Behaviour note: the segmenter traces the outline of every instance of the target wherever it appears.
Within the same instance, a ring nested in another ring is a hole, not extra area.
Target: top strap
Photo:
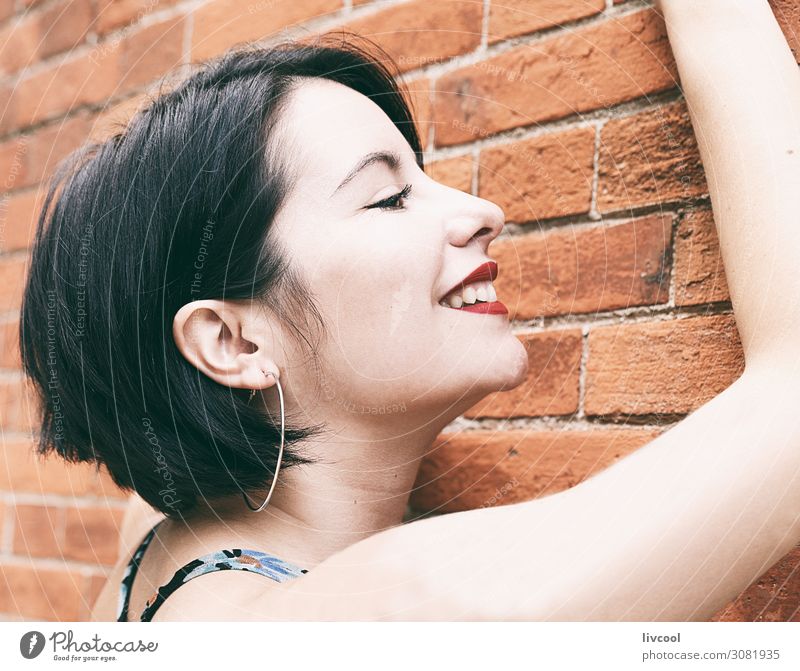
[[[259,574],[279,582],[284,582],[304,574],[308,571],[275,556],[255,550],[244,550],[235,548],[222,550],[204,555],[187,563],[176,572],[168,583],[160,587],[147,601],[141,615],[141,621],[149,621],[167,598],[188,581],[211,572],[222,570],[241,570]]]
[[[148,599],[140,617],[140,621],[149,621],[168,596],[190,580],[210,572],[222,570],[242,570],[257,573],[281,583],[309,572],[304,569],[273,555],[256,550],[245,550],[234,548],[209,553],[187,563],[175,572],[169,582],[162,586]],[[118,614],[117,621],[127,621],[131,588],[142,557],[162,521],[161,519],[148,533],[132,557],[121,582]]]
[[[129,599],[132,585],[138,571],[140,559],[153,538],[158,527],[164,520],[164,518],[154,525],[144,538],[133,555],[126,568],[120,587],[117,621],[126,622],[128,618]]]

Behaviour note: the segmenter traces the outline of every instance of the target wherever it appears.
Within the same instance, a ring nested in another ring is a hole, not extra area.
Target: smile
[[[464,311],[486,314],[507,314],[508,310],[504,304],[498,300],[492,281],[497,275],[498,270],[495,262],[491,261],[481,265],[449,291],[439,302],[442,307]]]

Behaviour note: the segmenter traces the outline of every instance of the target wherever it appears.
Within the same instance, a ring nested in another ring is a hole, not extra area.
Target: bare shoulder
[[[371,536],[339,552],[312,568],[303,576],[281,583],[258,574],[240,571],[222,571],[209,573],[187,582],[167,598],[153,617],[153,621],[300,621],[445,620],[457,618],[464,605],[462,596],[465,591],[474,595],[480,592],[481,583],[469,585],[483,565],[494,564],[490,553],[476,553],[476,539],[490,539],[493,530],[503,526],[515,505],[452,513],[406,523]],[[118,590],[125,566],[117,566],[93,610],[93,620],[114,620],[118,605]]]
[[[308,574],[291,581],[286,590],[260,595],[254,599],[252,605],[262,619],[285,621],[326,620],[361,621],[390,620],[448,620],[457,615],[461,598],[459,592],[471,577],[464,574],[463,567],[471,565],[462,556],[468,539],[473,539],[496,522],[499,516],[511,514],[506,505],[506,510],[487,508],[443,515],[404,524],[371,536],[334,555],[310,570]],[[482,564],[481,559],[476,557],[475,565]],[[454,570],[454,563],[462,568]]]
[[[281,583],[256,573],[237,570],[209,572],[187,582],[167,598],[153,616],[152,621],[262,621],[269,618],[261,610],[261,604],[267,604],[287,589],[287,583]]]

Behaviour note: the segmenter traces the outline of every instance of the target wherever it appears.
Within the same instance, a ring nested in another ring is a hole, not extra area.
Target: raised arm
[[[785,365],[800,348],[800,273],[796,272],[800,254],[800,71],[766,0],[662,0],[657,3],[663,14],[707,178],[726,276],[747,365]]]
[[[796,410],[800,343],[800,221],[800,74],[766,0],[662,0],[662,8],[705,167],[733,306],[745,350],[746,370],[730,387],[641,449],[570,490],[525,503],[445,515],[377,534],[328,559],[286,591],[285,598],[265,600],[258,617],[334,618],[597,620],[706,620],[800,541],[800,413]]]

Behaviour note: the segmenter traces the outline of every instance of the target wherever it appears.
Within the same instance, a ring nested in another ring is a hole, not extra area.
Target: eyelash
[[[403,209],[403,206],[398,206],[398,202],[407,198],[411,190],[412,185],[407,183],[401,191],[385,199],[367,206],[365,209],[378,208],[382,210],[388,210]]]

